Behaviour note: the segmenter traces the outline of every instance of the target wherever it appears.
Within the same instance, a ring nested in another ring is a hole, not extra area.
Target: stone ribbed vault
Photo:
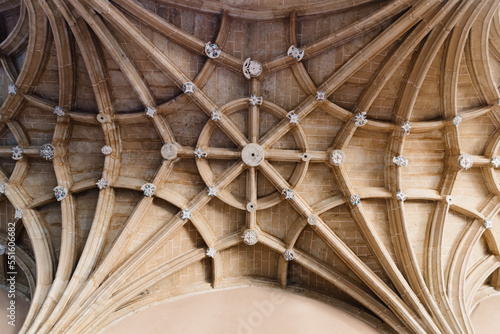
[[[163,0],[5,0],[0,2],[1,117],[0,122],[0,182],[5,188],[0,198],[0,243],[5,243],[8,222],[17,221],[18,290],[32,302],[22,333],[95,333],[111,322],[147,304],[198,291],[251,284],[290,289],[330,303],[389,333],[473,333],[469,315],[480,300],[496,293],[500,286],[498,213],[500,209],[499,152],[500,15],[497,10],[500,0],[412,0],[286,1],[269,1],[259,7],[258,2]],[[205,52],[206,42],[217,44],[221,53],[208,57]],[[5,285],[6,255],[1,255],[1,278]],[[242,69],[247,58],[260,64],[248,62],[247,80]],[[298,50],[294,58],[286,53],[293,44]],[[14,146],[22,150],[20,157],[12,153]],[[47,160],[40,156],[40,148],[44,145]]]

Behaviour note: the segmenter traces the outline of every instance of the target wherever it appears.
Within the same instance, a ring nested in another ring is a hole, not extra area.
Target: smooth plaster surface
[[[100,333],[111,334],[118,334],[137,333],[146,334],[155,333],[184,334],[196,333],[241,334],[260,333],[258,334],[295,333],[324,333],[375,334],[379,332],[365,323],[338,309],[313,299],[274,289],[257,287],[247,287],[235,289],[222,290],[180,298],[164,304],[157,305],[142,310],[111,325]]]
[[[500,295],[496,295],[482,300],[474,310],[471,315],[471,319],[475,333],[476,334],[485,334],[500,333]]]

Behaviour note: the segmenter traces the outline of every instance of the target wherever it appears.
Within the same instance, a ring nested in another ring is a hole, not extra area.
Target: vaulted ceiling
[[[7,243],[9,222],[16,221],[18,288],[32,303],[21,333],[96,333],[110,323],[145,305],[190,293],[252,284],[283,288],[331,303],[387,333],[474,333],[469,315],[478,302],[500,288],[499,262],[500,158],[499,84],[500,80],[500,0],[409,0],[283,1],[175,0],[0,0],[0,100],[0,242]],[[1,255],[1,279],[6,285],[7,255]]]

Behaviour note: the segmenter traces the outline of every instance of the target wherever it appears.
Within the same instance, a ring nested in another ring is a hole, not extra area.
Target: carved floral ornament
[[[216,249],[212,248],[208,248],[206,252],[206,256],[212,258],[214,258],[216,253]]]
[[[195,93],[194,92],[196,87],[195,86],[192,82],[188,82],[184,83],[182,88],[184,93],[187,94]]]
[[[299,115],[295,113],[295,111],[293,110],[289,112],[288,111],[287,115],[286,115],[290,122],[290,124],[298,124],[299,122]]]
[[[111,146],[107,145],[106,145],[101,148],[101,150],[102,154],[107,155],[111,154],[112,152],[113,151]]]
[[[326,92],[324,91],[317,91],[316,94],[316,100],[320,101],[324,101],[326,98]]]
[[[156,114],[156,109],[153,107],[149,106],[147,107],[146,107],[144,111],[147,116],[151,118],[153,118]]]
[[[217,194],[219,190],[219,188],[215,186],[211,186],[207,188],[208,195],[212,197],[215,197]]]
[[[470,155],[466,154],[461,154],[457,159],[459,167],[464,170],[466,170],[470,169],[473,165],[473,159]]]
[[[23,210],[19,209],[16,209],[15,212],[15,217],[13,218],[18,219],[22,219],[23,217]]]
[[[13,147],[11,151],[12,151],[12,159],[14,160],[18,160],[22,159],[23,155],[23,151],[21,147],[17,146]]]
[[[500,157],[495,157],[491,160],[491,164],[496,168],[498,168],[500,165]]]
[[[17,93],[17,86],[16,88],[15,84],[9,84],[8,87],[8,94],[11,95],[16,95]]]
[[[252,77],[256,77],[260,75],[262,72],[262,66],[259,62],[251,60],[251,58],[247,58],[243,64],[243,73],[246,78],[249,79]]]
[[[454,117],[452,121],[452,123],[456,126],[457,126],[462,122],[463,118],[461,115],[458,115]]]
[[[403,202],[407,199],[407,195],[401,190],[399,190],[396,195],[398,200],[402,202]]]
[[[405,135],[409,135],[410,133],[410,131],[413,126],[411,122],[407,121],[402,124],[401,129],[403,130],[403,134]]]
[[[192,214],[189,209],[184,209],[181,213],[181,217],[183,220],[187,220],[191,218],[192,216]]]
[[[55,196],[58,202],[64,199],[67,195],[68,190],[65,188],[58,186],[53,189]]]
[[[205,158],[209,155],[201,148],[199,147],[195,149],[194,154],[196,158]]]
[[[351,204],[354,205],[358,205],[360,202],[360,197],[357,195],[352,195],[350,199]]]
[[[55,155],[55,147],[51,144],[44,144],[40,149],[40,156],[46,160],[53,160],[53,159]]]
[[[402,156],[398,156],[393,158],[393,163],[398,167],[404,167],[408,165],[408,160]]]
[[[258,97],[255,95],[251,95],[249,99],[250,104],[255,106],[256,105],[262,105],[263,101],[263,99],[262,97]]]
[[[294,254],[292,250],[290,249],[289,249],[284,252],[284,256],[285,260],[290,261],[292,261],[294,258]]]
[[[215,110],[211,112],[211,119],[214,121],[218,121],[222,118],[222,114],[219,110]]]
[[[109,182],[103,178],[99,179],[96,183],[97,187],[101,190],[105,188],[109,185]]]
[[[294,45],[291,45],[287,52],[287,55],[294,58],[298,61],[302,60],[302,59],[304,55],[304,49],[300,49],[298,48]]]
[[[367,124],[366,112],[362,112],[355,115],[354,120],[356,126],[359,127],[363,126]]]
[[[345,162],[346,156],[344,152],[340,150],[334,150],[330,155],[330,161],[333,165],[338,166],[342,165]]]
[[[156,189],[156,187],[154,184],[150,183],[145,183],[147,184],[142,185],[140,189],[143,191],[144,196],[149,197],[153,196],[154,193]]]
[[[218,58],[221,52],[218,45],[211,42],[207,42],[205,46],[205,53],[208,57],[213,59]]]
[[[63,110],[60,106],[55,106],[57,107],[54,107],[53,111],[55,115],[60,116],[64,116],[64,114],[65,114]]]
[[[0,194],[4,194],[5,192],[5,184],[0,184]]]
[[[290,200],[294,198],[295,196],[294,192],[292,192],[294,191],[288,188],[282,190],[282,194],[284,195],[285,199]]]
[[[492,229],[493,225],[493,224],[491,219],[487,219],[484,221],[484,225],[485,229]]]
[[[253,230],[248,230],[244,232],[242,236],[243,242],[248,245],[253,245],[257,243],[258,241],[258,235],[257,231]]]

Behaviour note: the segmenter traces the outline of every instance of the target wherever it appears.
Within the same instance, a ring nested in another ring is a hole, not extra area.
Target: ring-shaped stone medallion
[[[260,144],[254,143],[247,143],[241,150],[241,156],[240,164],[242,162],[250,168],[258,168],[266,159],[265,151]],[[196,159],[198,170],[206,185],[211,185],[215,183],[216,178],[210,166],[210,153],[206,158],[200,159]],[[242,210],[246,210],[247,200],[230,192],[226,189],[221,189],[217,195],[218,198],[227,204]],[[299,185],[305,176],[310,161],[301,159],[298,163],[288,181],[292,189]],[[283,199],[279,190],[272,193],[258,198],[256,204],[257,210],[264,210],[280,203]],[[197,143],[197,147],[210,147],[209,143],[212,136],[217,127],[216,122],[209,119],[202,130]],[[241,99],[232,101],[220,108],[221,113],[227,117],[236,112],[244,110],[248,108],[248,99],[243,98]],[[303,153],[308,151],[306,136],[299,123],[290,130],[299,150]],[[260,107],[260,112],[268,113],[280,119],[286,119],[287,111],[272,102],[265,101]]]

